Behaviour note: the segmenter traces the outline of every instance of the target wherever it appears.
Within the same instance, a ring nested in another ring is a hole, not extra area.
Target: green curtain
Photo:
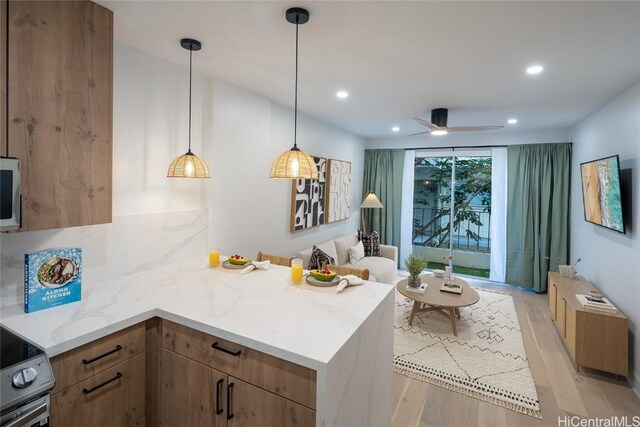
[[[558,264],[565,264],[569,258],[569,216],[571,153],[571,143],[554,144],[517,145],[508,147],[507,224],[506,230],[507,236],[506,283],[532,289],[537,292],[545,292],[547,288],[547,274],[550,269],[557,271]]]
[[[367,232],[379,230],[381,238],[381,243],[400,247],[401,221],[402,187],[404,160],[404,149],[380,149],[378,150],[365,150],[364,168],[363,199],[369,191],[373,191],[379,199],[383,205],[383,209],[368,208],[363,210]]]

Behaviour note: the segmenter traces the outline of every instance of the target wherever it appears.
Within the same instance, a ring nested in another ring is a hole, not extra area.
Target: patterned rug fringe
[[[511,296],[512,295],[510,291],[506,290],[501,290],[489,288],[477,287],[473,287],[476,291],[480,291],[498,294],[507,295]]]
[[[540,419],[542,420],[541,411],[530,408],[526,406],[511,402],[491,397],[479,392],[468,389],[428,375],[417,373],[407,369],[394,365],[394,372],[408,377],[414,379],[432,384],[461,394],[470,396],[477,399],[520,413]]]

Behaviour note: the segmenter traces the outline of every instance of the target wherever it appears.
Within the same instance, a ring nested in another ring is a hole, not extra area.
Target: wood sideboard
[[[577,298],[575,294],[587,294],[591,291],[598,291],[591,283],[583,279],[570,279],[562,276],[558,273],[550,272],[548,276],[548,307],[555,325],[577,369],[581,366],[600,370],[624,376],[628,375],[628,321],[626,316],[619,311],[615,313],[611,313],[584,308]]]

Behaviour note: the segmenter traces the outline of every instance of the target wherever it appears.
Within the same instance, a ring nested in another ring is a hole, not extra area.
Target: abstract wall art
[[[301,231],[321,225],[325,223],[325,208],[326,166],[327,162],[326,158],[312,156],[319,172],[318,180],[311,180],[305,179],[297,180],[293,180],[292,189],[291,232]]]
[[[350,215],[350,207],[349,202],[351,194],[351,163],[347,161],[343,161],[334,159],[329,159],[327,169],[327,203],[326,207],[327,217],[327,223],[330,223],[343,220],[348,219]]]

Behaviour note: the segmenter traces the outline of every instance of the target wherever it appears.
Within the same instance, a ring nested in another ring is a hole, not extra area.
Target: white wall
[[[113,215],[195,209],[201,208],[202,181],[197,180],[167,179],[166,174],[169,165],[174,158],[186,152],[188,145],[188,105],[189,73],[187,68],[162,60],[121,43],[115,43],[114,50],[113,143]],[[193,86],[192,151],[198,155],[202,150],[203,121],[210,98],[210,80],[194,73]],[[185,65],[188,59],[185,55]]]
[[[467,147],[491,145],[507,145],[569,142],[571,141],[571,134],[570,129],[555,129],[536,131],[519,132],[507,129],[502,130],[468,133],[453,133],[442,136],[420,135],[422,136],[374,139],[367,142],[367,149],[394,148],[418,148],[423,149],[427,148],[456,147]]]
[[[285,255],[292,255],[304,248],[356,230],[358,226],[358,207],[361,202],[364,153],[364,140],[348,132],[304,115],[298,117],[298,143],[300,148],[309,154],[352,162],[351,218],[347,220],[292,234],[290,228],[292,184],[290,180],[273,180],[268,178],[271,163],[282,152],[291,148],[293,144],[293,111],[258,95],[221,80],[212,79],[211,141],[204,144],[204,154],[212,172],[212,179],[206,185],[206,204],[210,213],[210,245],[220,247],[224,254],[237,253],[252,256],[259,250]]]
[[[591,281],[627,315],[629,320],[632,371],[629,379],[640,396],[640,212],[638,205],[640,186],[640,82],[608,104],[579,123],[573,131],[573,155],[571,201],[571,259],[583,258],[577,268],[579,273]],[[631,179],[625,182],[629,200],[623,200],[627,205],[625,222],[628,230],[625,235],[588,223],[584,220],[579,163],[618,154],[623,177],[630,175]]]

